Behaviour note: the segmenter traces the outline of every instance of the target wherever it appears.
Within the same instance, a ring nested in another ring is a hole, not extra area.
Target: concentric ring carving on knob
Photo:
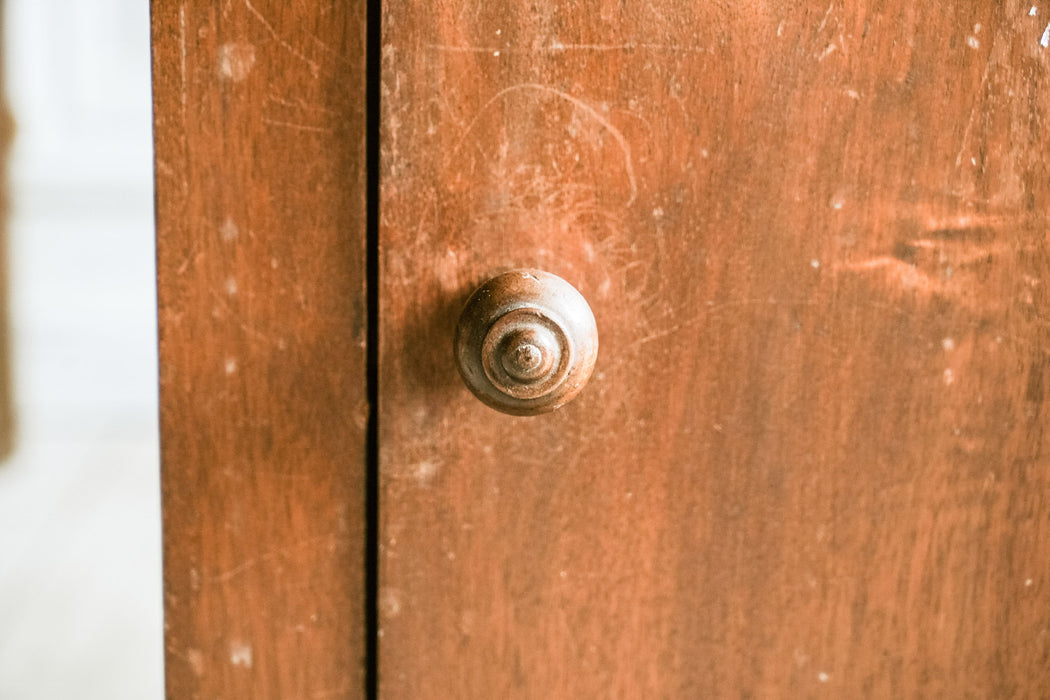
[[[456,330],[455,352],[461,374],[468,387],[481,400],[495,409],[515,415],[532,415],[551,411],[563,405],[577,395],[589,378],[596,359],[598,345],[595,319],[585,299],[572,285],[556,275],[536,270],[517,270],[492,278],[473,293],[463,310]]]

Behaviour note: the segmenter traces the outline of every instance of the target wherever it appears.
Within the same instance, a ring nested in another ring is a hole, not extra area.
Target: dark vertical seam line
[[[366,437],[365,552],[365,628],[366,640],[365,697],[371,700],[378,698],[379,641],[379,621],[378,617],[380,508],[378,421],[379,417],[379,273],[379,191],[380,147],[381,18],[382,0],[366,0],[366,210],[366,274],[367,324],[366,367],[369,414]]]

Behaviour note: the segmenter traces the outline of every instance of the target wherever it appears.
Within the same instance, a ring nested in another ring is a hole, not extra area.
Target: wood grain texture
[[[365,641],[364,553],[366,385],[365,230],[365,6],[361,2],[241,0],[153,0],[153,18],[160,327],[167,689],[170,698],[350,698],[364,695]]]
[[[384,14],[381,197],[381,496],[380,685],[385,698],[1038,697],[1050,686],[1050,459],[1044,444],[1050,327],[1048,64],[1046,2],[915,3],[911,1],[702,3],[544,0],[536,3],[387,0]],[[513,418],[491,411],[461,386],[450,352],[455,319],[472,288],[496,273],[521,266],[549,270],[579,287],[594,308],[602,343],[594,378],[574,403],[547,417]]]

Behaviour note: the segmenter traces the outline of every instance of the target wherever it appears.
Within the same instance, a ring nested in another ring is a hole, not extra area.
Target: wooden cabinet
[[[427,2],[388,0],[380,3],[154,0],[168,684],[171,697],[599,698],[794,697],[1036,697],[1050,681],[1050,462],[1043,446],[1050,328],[1048,261],[1050,4],[982,1],[956,6],[899,1],[842,3]],[[571,281],[592,304],[601,344],[591,383],[573,403],[545,417],[508,417],[484,406],[463,387],[452,356],[452,333],[466,296],[491,275],[520,266],[544,269]]]

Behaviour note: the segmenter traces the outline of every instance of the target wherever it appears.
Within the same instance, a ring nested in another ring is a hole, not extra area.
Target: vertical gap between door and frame
[[[382,0],[366,0],[366,207],[366,286],[367,309],[366,390],[370,410],[366,435],[365,572],[365,697],[372,700],[378,697],[379,626],[378,613],[379,571],[379,499],[378,409],[379,405],[379,205],[381,44],[381,20]]]

